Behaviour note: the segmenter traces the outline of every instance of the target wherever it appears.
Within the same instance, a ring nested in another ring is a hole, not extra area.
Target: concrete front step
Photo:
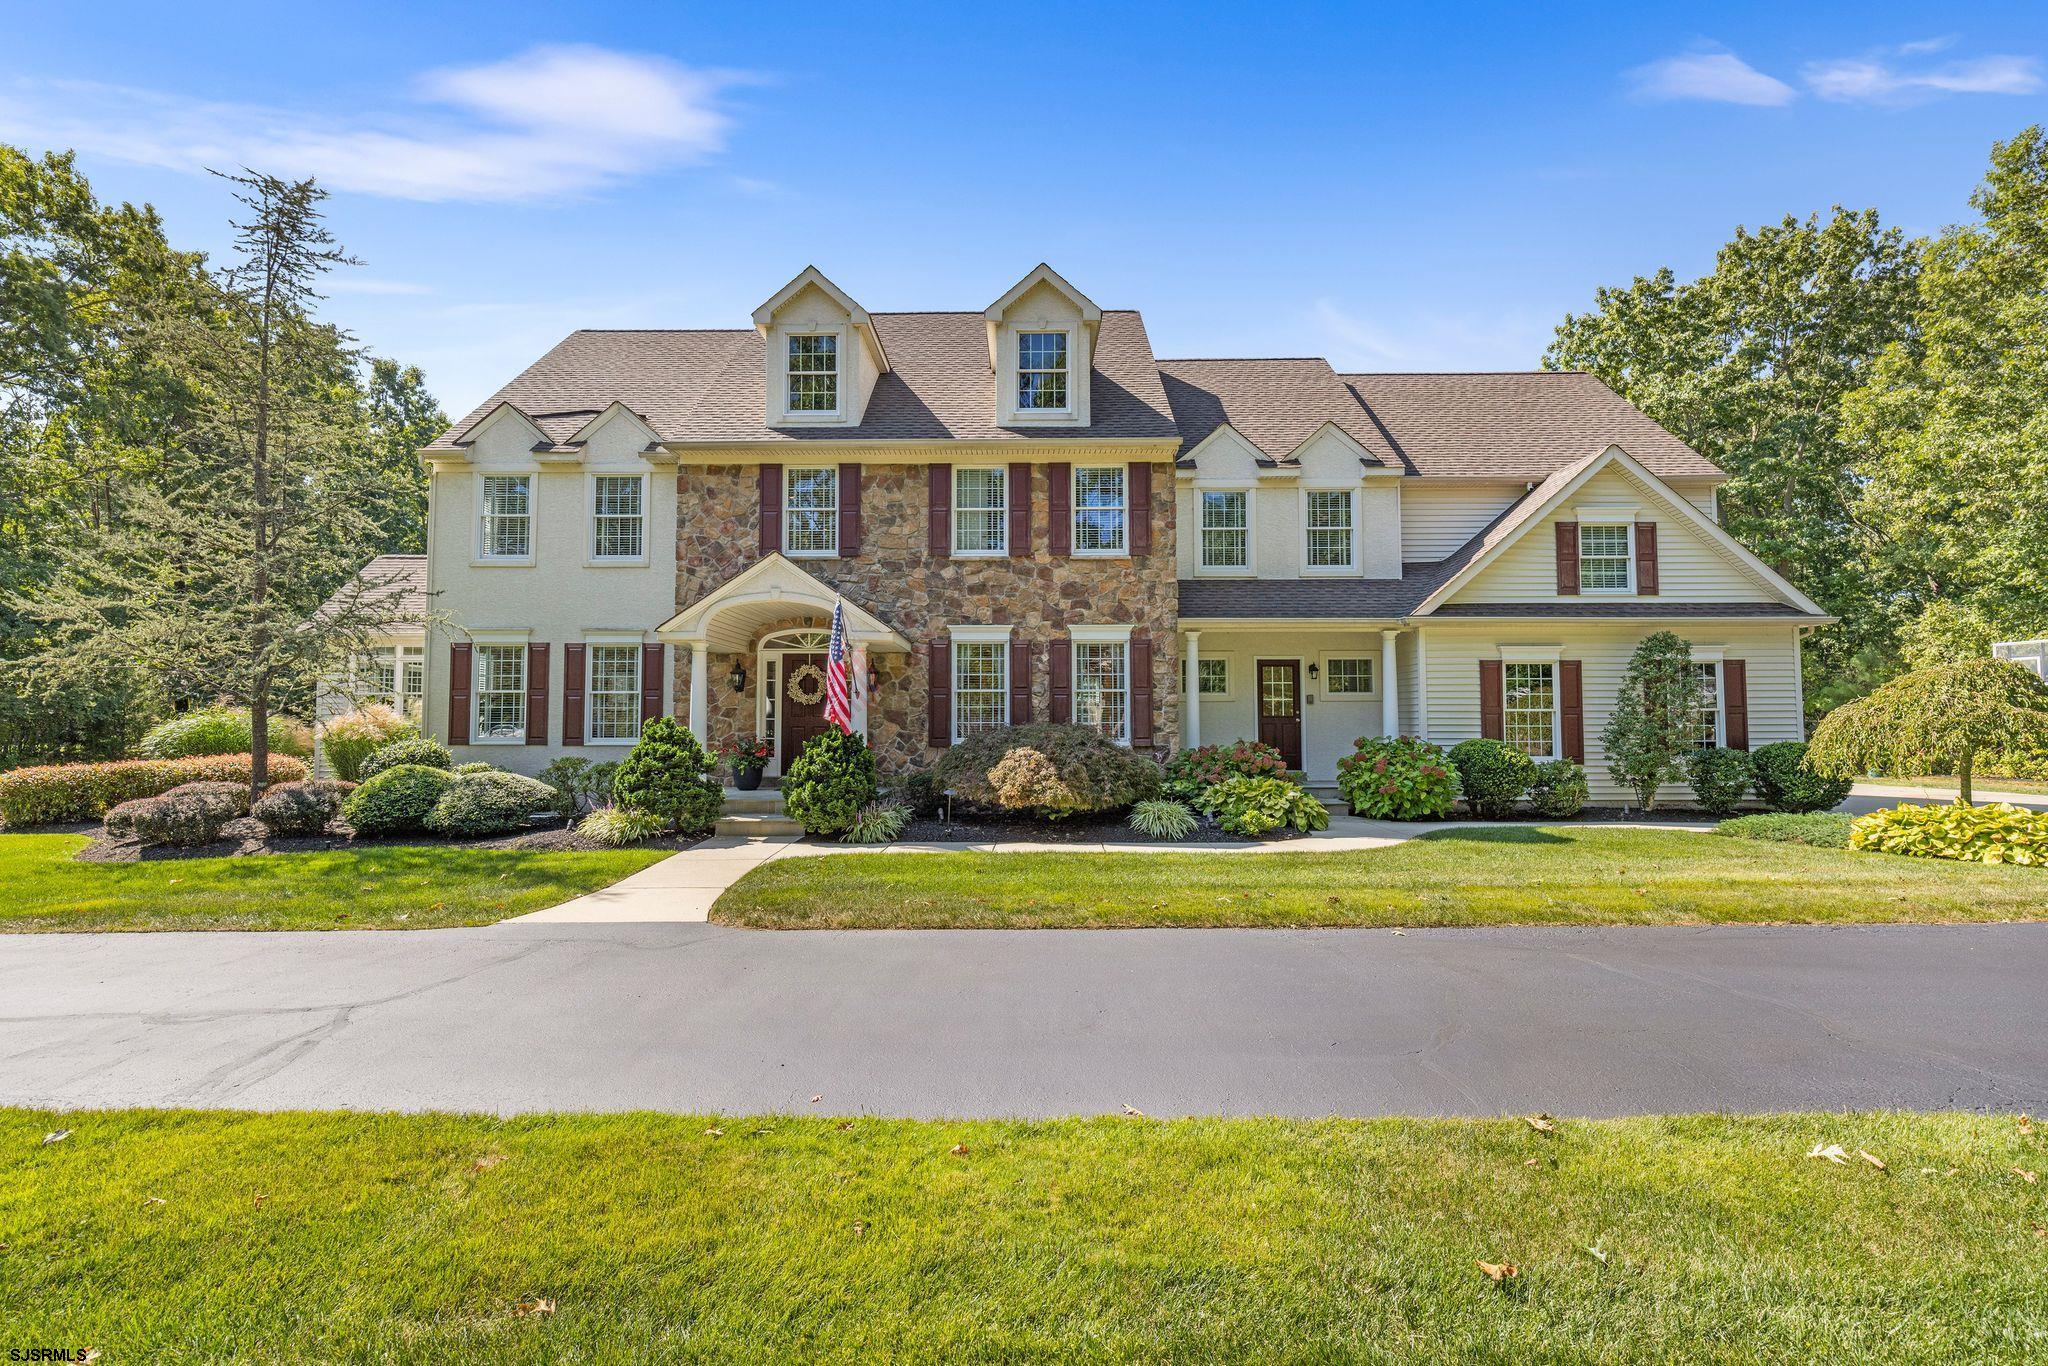
[[[800,835],[803,829],[799,823],[780,814],[779,809],[773,814],[732,814],[728,805],[728,812],[714,826],[715,835],[749,838],[784,835]]]
[[[728,787],[723,790],[724,803],[723,811],[728,814],[781,814],[785,808],[781,792],[776,789],[764,789],[748,791]]]

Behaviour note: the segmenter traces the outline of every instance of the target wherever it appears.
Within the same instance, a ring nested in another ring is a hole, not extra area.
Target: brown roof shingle
[[[1157,363],[1180,432],[1182,456],[1226,423],[1257,447],[1269,463],[1284,464],[1302,442],[1328,423],[1334,423],[1361,444],[1375,462],[1394,468],[1398,463],[1390,444],[1326,360],[1315,358],[1173,359]]]

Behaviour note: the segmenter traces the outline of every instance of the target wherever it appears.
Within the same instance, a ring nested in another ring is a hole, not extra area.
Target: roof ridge
[[[1331,363],[1323,356],[1303,355],[1305,356],[1235,356],[1213,357],[1156,357],[1157,363],[1188,363],[1221,362],[1239,363],[1251,361],[1317,361],[1327,365]]]
[[[1409,370],[1338,372],[1344,377],[1430,377],[1434,378],[1534,376],[1591,376],[1593,372],[1581,369],[1554,370],[1537,368],[1513,370]]]

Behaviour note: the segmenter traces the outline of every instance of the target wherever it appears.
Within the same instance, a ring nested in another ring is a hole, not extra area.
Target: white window
[[[598,475],[592,477],[592,554],[595,559],[639,560],[645,557],[645,479],[639,475]]]
[[[838,470],[834,467],[790,467],[785,472],[784,549],[792,556],[833,556],[838,551]]]
[[[953,553],[958,556],[1007,554],[1007,470],[1003,467],[956,466],[954,470]]]
[[[1342,657],[1332,656],[1325,659],[1326,673],[1325,695],[1332,698],[1347,697],[1365,697],[1374,694],[1373,675],[1375,660],[1370,657]]]
[[[1354,536],[1353,493],[1349,490],[1307,490],[1306,495],[1306,564],[1309,569],[1349,569],[1354,563]]]
[[[788,337],[787,368],[787,408],[792,413],[835,413],[838,409],[838,371],[837,336],[832,334],[799,334]]]
[[[481,483],[480,557],[486,559],[524,560],[532,556],[531,475],[510,476],[483,476]]]
[[[1229,673],[1227,660],[1219,658],[1199,658],[1197,665],[1199,695],[1217,697],[1229,696]]]
[[[1064,410],[1069,407],[1068,336],[1065,332],[1023,332],[1018,335],[1018,408],[1025,411]]]
[[[1696,743],[1703,748],[1716,747],[1722,745],[1725,728],[1720,685],[1720,664],[1714,661],[1704,662],[1696,661],[1693,666],[1699,683],[1699,695],[1697,705]]]
[[[522,645],[477,645],[474,650],[474,699],[475,715],[474,738],[479,741],[517,742],[524,740],[526,727],[526,648]]]
[[[637,740],[640,731],[641,647],[635,643],[594,643],[587,649],[587,739],[598,742]]]
[[[1632,587],[1632,526],[1626,523],[1614,524],[1583,524],[1579,529],[1581,590],[1594,592],[1629,592]]]
[[[954,736],[956,741],[981,731],[1007,726],[1009,693],[1008,667],[1009,645],[1005,640],[956,640],[953,644]]]
[[[1503,664],[1504,686],[1503,737],[1505,744],[1540,759],[1556,758],[1558,726],[1554,663],[1507,663]]]
[[[1120,466],[1076,467],[1073,473],[1073,552],[1077,555],[1120,555],[1126,552],[1126,468]]]
[[[1075,723],[1095,728],[1105,736],[1120,743],[1129,743],[1129,678],[1127,641],[1082,641],[1073,644],[1073,702]]]
[[[1200,567],[1207,569],[1243,569],[1249,566],[1248,490],[1203,490],[1200,495]]]
[[[424,694],[424,661],[422,648],[414,646],[399,647],[383,646],[366,650],[358,661],[353,692],[356,701],[391,706],[410,718],[419,717]]]

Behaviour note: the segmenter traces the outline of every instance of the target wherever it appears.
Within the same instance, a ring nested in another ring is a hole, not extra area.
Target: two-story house
[[[1159,360],[1136,311],[1105,310],[1042,264],[980,311],[873,313],[808,268],[731,330],[575,332],[421,453],[431,470],[424,634],[387,642],[395,660],[415,661],[425,725],[465,757],[533,771],[553,757],[631,745],[646,717],[674,714],[709,741],[754,730],[778,747],[771,774],[822,726],[824,630],[838,601],[867,665],[856,714],[886,773],[926,767],[963,734],[1027,720],[1078,721],[1161,758],[1186,745],[1245,737],[1273,742],[1322,787],[1357,736],[1399,732],[1448,743],[1479,735],[1588,762],[1597,794],[1613,798],[1597,742],[1629,652],[1643,635],[1668,626],[1691,638],[1707,689],[1700,736],[1734,746],[1801,737],[1800,635],[1828,618],[1716,524],[1718,469],[1586,374],[1343,375],[1319,359]]]

